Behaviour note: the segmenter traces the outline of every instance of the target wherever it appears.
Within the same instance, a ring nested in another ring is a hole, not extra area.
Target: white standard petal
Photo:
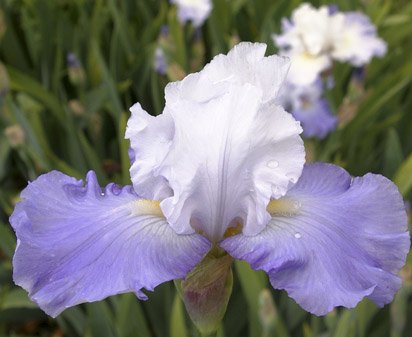
[[[303,3],[292,13],[291,21],[284,19],[282,25],[283,34],[273,36],[274,41],[277,46],[285,50],[289,50],[295,52],[305,52],[313,56],[317,56],[328,53],[331,46],[336,38],[344,28],[344,17],[342,13],[338,13],[330,14],[328,7],[323,6],[318,9],[307,3]]]
[[[305,52],[299,52],[295,53],[292,53],[288,55],[291,61],[291,65],[290,70],[288,74],[287,80],[291,83],[298,86],[305,86],[313,84],[319,77],[320,74],[331,66],[331,60],[329,56],[325,54],[320,55],[316,56],[311,55]]]
[[[178,82],[170,83],[166,88],[166,100],[167,104],[172,104],[181,98],[202,102],[206,101],[228,91],[228,84],[249,84],[258,88],[263,91],[262,100],[266,102],[273,100],[276,96],[285,78],[289,68],[289,62],[288,58],[275,55],[265,57],[266,44],[258,43],[242,42],[235,46],[227,55],[221,54],[216,56],[201,72],[187,76],[184,80]]]
[[[137,103],[130,108],[131,116],[127,124],[126,134],[126,138],[130,139],[131,147],[135,156],[135,159],[130,169],[131,179],[135,190],[139,196],[149,199],[160,200],[173,195],[173,193],[164,177],[157,174],[157,169],[165,157],[169,150],[174,133],[174,126],[173,121],[167,113],[160,115],[155,118],[143,110],[141,106]]]
[[[194,229],[205,234],[212,242],[221,239],[228,227],[242,226],[245,234],[256,233],[263,229],[270,217],[265,208],[271,198],[278,198],[285,194],[290,185],[297,181],[304,163],[304,147],[300,137],[301,127],[294,119],[279,106],[272,104],[261,104],[262,94],[261,89],[249,84],[241,86],[230,85],[226,94],[202,103],[182,99],[164,110],[174,119],[175,131],[170,150],[158,171],[169,183],[175,195],[162,201],[161,207],[168,220],[178,233],[189,233]]]

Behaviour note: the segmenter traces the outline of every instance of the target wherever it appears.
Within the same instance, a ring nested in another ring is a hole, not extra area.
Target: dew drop
[[[293,203],[294,210],[295,209],[297,210],[300,209],[301,205],[301,203],[297,201]]]
[[[271,168],[274,169],[272,168],[277,168],[279,165],[278,161],[272,160],[271,160],[267,162],[267,167]]]
[[[287,173],[286,176],[288,178],[291,183],[296,183],[297,181],[297,179],[293,173]]]
[[[299,239],[303,236],[301,234],[297,232],[297,233],[294,234],[294,237],[297,239]]]
[[[272,186],[272,194],[276,197],[278,196],[280,191],[278,187],[276,186]]]

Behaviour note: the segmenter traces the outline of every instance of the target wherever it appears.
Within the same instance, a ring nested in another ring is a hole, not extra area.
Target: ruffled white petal
[[[171,104],[181,98],[202,102],[228,91],[228,84],[249,84],[257,87],[263,92],[262,99],[265,103],[275,98],[287,74],[289,67],[289,61],[287,57],[281,57],[274,54],[265,58],[266,44],[258,43],[242,42],[234,47],[227,55],[222,54],[218,55],[199,73],[189,75],[182,81],[169,84],[166,88],[166,100],[167,104]]]
[[[191,226],[214,240],[220,239],[229,226],[241,224],[245,233],[256,233],[264,227],[269,219],[266,206],[271,197],[278,198],[286,193],[289,186],[299,178],[304,161],[304,150],[299,134],[301,130],[300,125],[280,107],[272,104],[261,105],[262,94],[259,89],[251,85],[237,86],[233,85],[226,94],[206,102],[181,101],[166,111],[173,116],[175,124],[175,135],[171,149],[162,165],[161,173],[169,182],[175,196],[164,200],[161,204],[163,212],[177,232],[185,233]]]
[[[226,229],[231,226],[243,226],[243,231],[250,234],[257,233],[267,224],[269,217],[266,208],[270,198],[278,198],[285,194],[288,188],[296,182],[300,175],[304,161],[304,147],[299,135],[302,130],[298,122],[274,102],[288,67],[288,60],[276,56],[264,57],[266,44],[241,43],[226,55],[217,56],[203,71],[188,76],[182,81],[170,84],[166,89],[166,106],[162,115],[155,117],[148,116],[138,104],[133,107],[126,135],[130,140],[136,158],[131,170],[133,185],[138,194],[148,198],[161,200],[161,207],[171,226],[179,233],[193,233],[195,229],[214,241],[221,239]]]
[[[164,177],[157,174],[158,167],[165,157],[169,150],[174,133],[174,126],[173,121],[168,114],[164,114],[160,115],[155,118],[143,110],[139,103],[137,103],[130,108],[131,116],[128,122],[126,132],[126,138],[130,140],[131,145],[135,158],[130,169],[131,178],[134,187],[139,196],[149,199],[160,200],[173,195],[173,193]]]
[[[377,36],[376,29],[370,21],[369,18],[361,13],[354,12],[350,12],[345,15],[345,29],[342,30],[342,34],[334,42],[334,46],[332,52],[332,56],[336,59],[342,61],[347,61],[356,66],[361,66],[369,62],[373,56],[381,57],[386,53],[387,47],[385,42]]]

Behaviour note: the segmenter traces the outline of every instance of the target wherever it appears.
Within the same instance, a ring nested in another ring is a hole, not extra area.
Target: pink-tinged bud
[[[176,286],[185,304],[186,309],[190,317],[202,335],[208,335],[216,332],[224,316],[232,290],[233,278],[231,267],[233,258],[225,253],[219,252],[214,248],[187,276],[185,280],[179,280],[175,281]]]

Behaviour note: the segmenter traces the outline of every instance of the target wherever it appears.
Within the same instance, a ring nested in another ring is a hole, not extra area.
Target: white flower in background
[[[275,43],[281,49],[281,53],[291,58],[291,67],[288,80],[297,85],[307,85],[315,81],[320,73],[330,67],[332,63],[331,58],[330,51],[336,38],[342,29],[344,21],[344,15],[340,13],[331,14],[327,6],[323,6],[317,9],[309,4],[305,3],[297,8],[292,14],[291,20],[283,19],[282,24],[283,35],[273,35]]]
[[[192,22],[195,27],[200,27],[210,14],[212,7],[212,0],[171,0],[171,3],[175,4],[178,8],[178,17],[181,22],[184,23],[188,21],[192,21]]]
[[[373,56],[382,56],[386,50],[386,44],[376,36],[376,29],[364,14],[353,12],[344,13],[333,10],[327,6],[323,6],[318,9],[307,3],[303,3],[292,14],[291,20],[283,19],[282,24],[283,35],[273,35],[274,43],[280,48],[280,52],[291,58],[291,67],[288,80],[295,85],[307,85],[313,83],[318,77],[320,73],[331,67],[333,59],[341,61],[347,61],[356,66],[362,65],[370,61]]]
[[[386,43],[377,36],[375,27],[371,22],[368,17],[358,12],[349,12],[345,14],[344,28],[340,36],[334,43],[334,47],[332,52],[332,56],[339,61],[346,61],[353,65],[358,67],[369,63],[373,56],[381,57],[386,53],[387,47]]]

